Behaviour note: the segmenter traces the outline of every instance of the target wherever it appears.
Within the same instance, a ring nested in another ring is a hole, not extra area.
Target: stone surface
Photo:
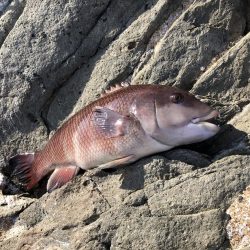
[[[170,13],[182,4],[180,0],[172,2],[163,0],[165,1],[142,1],[142,7],[144,11],[137,20],[134,16],[129,22],[129,26],[106,48],[100,48],[92,58],[78,70],[65,86],[62,87],[50,106],[48,113],[48,119],[52,122],[52,128],[54,128],[62,117],[54,117],[54,113],[60,115],[62,107],[64,106],[65,95],[71,94],[74,100],[68,99],[70,103],[65,105],[71,107],[70,113],[74,105],[74,113],[84,105],[97,98],[105,88],[112,84],[126,80],[132,73],[146,49],[147,43],[149,42],[150,38],[157,28],[160,25],[172,14]],[[63,108],[63,110],[67,109],[69,108]],[[65,118],[65,113],[63,115]]]
[[[65,244],[67,249],[106,249],[108,245],[114,248],[137,249],[153,248],[166,249],[189,249],[212,248],[217,249],[225,244],[226,236],[225,225],[227,221],[225,211],[235,196],[249,184],[250,156],[228,156],[214,163],[207,168],[197,169],[184,174],[169,176],[171,169],[178,166],[174,160],[170,161],[161,157],[142,160],[130,167],[120,169],[113,173],[91,172],[84,176],[79,176],[72,182],[50,194],[46,194],[32,204],[19,215],[15,227],[28,228],[20,234],[4,241],[0,246],[4,249],[35,248],[39,246],[53,246],[57,244],[62,248]],[[188,166],[184,163],[178,163],[184,167]]]
[[[0,166],[5,176],[0,175],[0,188],[4,192],[0,197],[0,249],[200,249],[229,249],[239,241],[228,234],[236,231],[237,218],[247,216],[247,209],[234,210],[231,223],[226,211],[232,203],[250,184],[250,81],[250,27],[250,0],[186,0],[182,1],[158,0],[118,0],[56,1],[20,0],[4,1],[0,4]],[[50,194],[44,193],[43,184],[31,194],[25,193],[9,179],[8,158],[19,152],[33,151],[42,148],[44,144],[61,123],[79,109],[99,96],[103,89],[122,81],[129,81],[133,84],[157,83],[177,86],[190,91],[220,111],[221,115],[218,121],[222,128],[218,135],[204,142],[179,148],[143,159],[129,166],[112,171],[93,170],[78,176],[70,183]]]
[[[239,248],[242,249],[242,248],[250,246],[250,213],[249,215],[250,207],[250,190],[249,186],[243,193],[243,194],[238,197],[231,205],[227,211],[227,212],[231,218],[230,221],[227,226],[227,230],[228,236],[231,241],[232,245],[235,249]]]
[[[250,97],[249,74],[250,61],[248,56],[250,51],[250,32],[246,36],[239,41],[230,49],[223,54],[221,58],[216,61],[204,74],[202,74],[193,87],[192,92],[196,94],[207,96],[214,98],[220,101],[221,105],[225,104],[228,105],[239,105],[242,103],[249,102]]]
[[[230,43],[241,36],[244,31],[246,23],[246,17],[243,15],[245,6],[243,1],[226,1],[215,0],[211,1],[198,1],[190,6],[174,23],[155,47],[153,55],[145,64],[140,71],[136,73],[132,79],[134,83],[146,82],[153,83],[158,83],[164,81],[169,84],[181,87],[185,89],[190,89],[198,77],[207,67],[216,56],[228,48]]]

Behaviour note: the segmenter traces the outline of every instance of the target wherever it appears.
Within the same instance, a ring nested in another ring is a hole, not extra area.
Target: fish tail
[[[33,153],[26,153],[24,154],[20,154],[12,157],[9,161],[9,168],[10,166],[12,172],[12,176],[17,179],[17,180],[26,190],[30,190],[31,189],[37,184],[40,179],[40,177],[38,180],[38,176],[34,169],[34,160],[37,154]]]

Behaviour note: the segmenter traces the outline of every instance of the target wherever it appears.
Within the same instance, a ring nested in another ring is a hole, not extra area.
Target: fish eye
[[[182,103],[184,101],[184,97],[183,94],[179,93],[175,93],[171,95],[170,98],[171,102],[178,104]]]

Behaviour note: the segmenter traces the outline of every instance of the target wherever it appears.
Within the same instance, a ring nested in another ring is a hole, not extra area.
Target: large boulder
[[[105,0],[69,1],[7,0],[0,3],[0,170],[0,187],[4,193],[0,196],[0,249],[223,249],[230,248],[229,237],[237,248],[237,242],[227,230],[237,227],[227,225],[230,218],[226,212],[235,199],[250,183],[250,122],[249,118],[250,102],[250,27],[250,0],[175,0],[137,0]],[[99,97],[103,90],[121,81],[128,81],[134,84],[160,84],[173,85],[190,91],[220,111],[221,133],[204,142],[176,149],[143,159],[129,166],[109,172],[94,170],[86,172],[61,188],[49,194],[43,192],[43,184],[31,194],[25,193],[9,178],[8,158],[19,152],[35,151],[41,148],[61,123],[85,105]]]

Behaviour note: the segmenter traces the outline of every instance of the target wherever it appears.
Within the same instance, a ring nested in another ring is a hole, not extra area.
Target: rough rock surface
[[[250,0],[137,0],[86,0],[55,1],[47,0],[5,0],[0,2],[0,166],[6,176],[0,175],[0,184],[3,194],[0,198],[0,249],[230,249],[230,239],[235,249],[237,240],[227,233],[229,217],[226,211],[237,197],[250,183],[250,32]],[[133,84],[149,83],[174,85],[190,91],[220,111],[221,133],[205,142],[180,148],[141,160],[129,166],[110,172],[93,170],[80,175],[72,182],[50,194],[44,194],[39,188],[32,194],[24,194],[8,177],[8,158],[18,152],[34,151],[42,147],[52,133],[66,119],[79,109],[99,96],[103,89],[122,81],[129,81]]]
[[[249,186],[246,191],[234,201],[227,211],[231,218],[230,222],[227,226],[228,235],[231,241],[233,247],[238,248],[236,247],[241,248],[248,247],[250,244],[250,213],[249,215],[250,207],[250,193]]]

